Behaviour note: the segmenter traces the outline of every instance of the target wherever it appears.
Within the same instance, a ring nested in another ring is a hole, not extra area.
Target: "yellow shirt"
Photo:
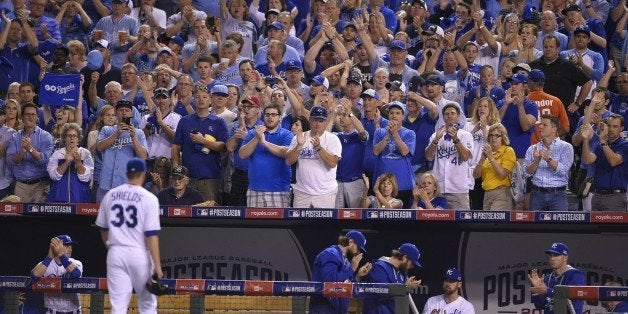
[[[503,186],[510,187],[511,176],[510,174],[502,179],[499,176],[488,159],[485,159],[481,166],[482,168],[482,186],[484,190],[492,190]],[[498,150],[493,152],[493,156],[500,165],[506,170],[512,173],[516,160],[516,156],[512,147],[508,146],[501,146]]]

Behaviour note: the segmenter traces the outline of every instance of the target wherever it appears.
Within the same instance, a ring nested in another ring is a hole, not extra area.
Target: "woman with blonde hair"
[[[97,150],[96,145],[98,141],[98,135],[101,129],[105,126],[112,126],[116,124],[116,117],[115,108],[110,105],[104,105],[99,111],[96,119],[91,131],[88,133],[87,146],[93,157],[94,163],[93,180],[91,198],[93,203],[96,199],[96,194],[99,185],[98,181],[100,177],[100,173],[102,168],[102,153]]]
[[[489,127],[494,124],[500,122],[499,112],[496,108],[494,101],[489,97],[481,97],[476,103],[472,116],[465,125],[464,129],[473,135],[473,141],[472,158],[469,163],[471,170],[478,165],[482,152],[482,148],[485,143],[487,143]],[[484,191],[482,188],[482,183],[481,178],[476,178],[474,187],[470,192],[471,209],[479,209],[483,208],[482,202],[484,198]]]
[[[510,189],[511,185],[510,177],[517,161],[514,149],[509,146],[510,142],[506,128],[501,123],[497,123],[490,126],[488,134],[489,138],[488,143],[483,145],[480,159],[473,172],[475,178],[482,178],[482,187],[485,191],[484,195],[483,206],[483,210],[512,210],[514,203]]]
[[[367,176],[363,174],[362,176],[365,186],[364,193],[361,200],[361,208],[401,209],[403,206],[403,202],[399,199],[396,198],[398,191],[397,179],[393,173],[383,173],[377,178],[373,188],[374,195],[372,197],[367,195],[369,187],[369,180]]]
[[[411,209],[447,209],[447,204],[446,200],[442,195],[438,182],[434,174],[431,171],[423,173],[420,177],[413,191],[413,201]]]
[[[82,131],[80,126],[75,123],[65,123],[60,131],[61,136],[64,146],[58,149],[50,156],[47,168],[50,177],[52,181],[47,201],[58,203],[86,203],[90,202],[90,183],[92,178],[94,165],[91,153],[85,148],[78,146],[82,140]]]
[[[11,99],[17,100],[19,103],[20,99],[19,92],[19,88],[21,84],[18,82],[13,82],[8,86],[7,91],[7,93],[5,101],[6,103],[6,100]]]
[[[6,116],[5,125],[17,131],[22,129],[23,125],[21,117],[21,107],[18,101],[14,99],[8,99],[5,104]]]
[[[69,52],[69,58],[68,58],[71,68],[75,70],[80,73],[81,69],[82,69],[87,65],[86,48],[85,44],[78,40],[72,40],[67,43],[67,45]]]
[[[501,55],[507,57],[512,50],[518,49],[519,41],[519,31],[520,21],[518,15],[515,13],[511,13],[506,15],[503,19],[498,19],[497,31],[498,33],[497,40],[502,44],[502,48]]]

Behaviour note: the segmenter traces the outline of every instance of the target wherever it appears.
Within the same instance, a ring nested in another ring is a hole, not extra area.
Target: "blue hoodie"
[[[389,261],[390,257],[381,257],[381,258],[372,263],[372,267],[364,282],[373,283],[400,283],[405,284],[408,278],[406,273],[399,272]],[[364,297],[362,314],[377,314],[394,313],[395,305],[394,300],[388,296],[378,295]]]
[[[566,271],[562,275],[558,276],[553,272],[545,276],[544,282],[548,288],[547,293],[543,295],[532,296],[532,300],[535,305],[536,309],[544,309],[544,314],[554,314],[553,303],[553,299],[554,287],[558,285],[572,285],[570,286],[586,285],[584,272],[569,265]],[[582,314],[583,312],[584,300],[576,300],[572,302],[576,314]]]
[[[314,262],[312,280],[319,282],[337,282],[354,281],[354,271],[338,245],[332,245],[318,254]],[[310,302],[309,313],[347,313],[350,299],[346,298],[334,298],[319,296],[312,296]]]

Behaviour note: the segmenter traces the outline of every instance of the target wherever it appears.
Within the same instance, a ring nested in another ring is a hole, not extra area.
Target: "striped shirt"
[[[532,182],[535,186],[545,188],[563,187],[568,184],[569,174],[569,170],[573,164],[574,154],[573,146],[570,144],[556,137],[548,148],[543,141],[529,147],[526,152],[525,159],[524,168],[533,163],[534,161],[534,150],[549,149],[550,156],[552,160],[556,160],[558,163],[556,170],[553,170],[549,163],[542,158],[535,172],[530,174],[526,171],[524,171],[527,177],[532,177]]]

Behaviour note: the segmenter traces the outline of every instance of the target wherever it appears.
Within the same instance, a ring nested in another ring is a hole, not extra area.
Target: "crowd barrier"
[[[188,295],[192,297],[179,299],[186,300],[189,304],[178,304],[180,310],[192,313],[203,313],[214,308],[208,308],[208,304],[204,299],[205,295],[228,296],[261,297],[301,297],[290,301],[290,306],[282,305],[284,310],[293,313],[306,313],[307,309],[306,297],[318,296],[359,299],[369,296],[389,296],[395,300],[396,312],[400,313],[409,308],[408,292],[405,285],[399,284],[377,284],[333,282],[283,281],[227,280],[179,279],[163,279],[163,283],[168,289],[168,295]],[[101,313],[109,307],[102,293],[107,292],[107,278],[79,278],[75,279],[57,278],[42,278],[34,280],[30,277],[18,276],[0,276],[0,290],[5,292],[4,301],[6,313],[17,313],[20,304],[12,301],[19,297],[14,293],[22,292],[27,290],[36,293],[67,293],[90,294],[89,302],[83,302],[82,307],[92,313]],[[260,302],[268,302],[268,304],[258,304],[257,309],[264,308],[271,311],[277,308],[268,298],[260,298]],[[214,306],[224,308],[230,306],[222,304]],[[235,304],[232,309],[223,310],[238,310]],[[273,303],[286,303],[276,301]],[[160,296],[160,300],[166,299]]]
[[[569,313],[569,300],[603,301],[628,301],[628,286],[563,286],[559,285],[554,288],[554,314],[565,314]]]
[[[621,224],[628,223],[628,213],[626,212],[536,211],[486,211],[464,210],[414,210],[408,209],[396,210],[362,209],[280,208],[258,208],[217,206],[213,207],[197,206],[160,206],[160,213],[161,217],[177,218],[267,220],[271,219],[290,220],[351,220],[374,221],[380,220],[393,221],[440,221],[507,223],[581,223]],[[96,216],[99,208],[99,204],[61,204],[39,203],[2,203],[0,207],[0,214],[43,215],[63,215]]]

